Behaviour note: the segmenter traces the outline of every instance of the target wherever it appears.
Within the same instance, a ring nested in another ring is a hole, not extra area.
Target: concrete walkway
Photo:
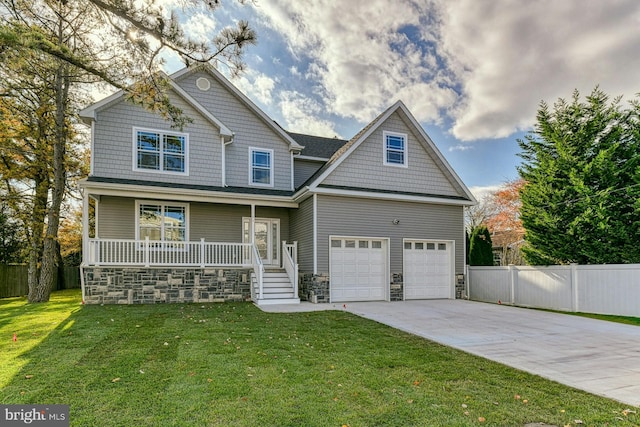
[[[309,311],[316,309],[332,309],[345,310],[407,332],[522,370],[598,395],[608,397],[633,406],[640,406],[640,327],[573,316],[515,307],[458,300],[424,300],[399,302],[372,302],[337,304],[301,304],[297,306],[266,306],[263,310],[274,312]]]

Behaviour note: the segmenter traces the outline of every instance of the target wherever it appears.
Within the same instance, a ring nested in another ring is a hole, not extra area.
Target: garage
[[[376,238],[330,237],[330,270],[331,302],[363,301],[378,301],[387,299],[388,277],[387,271],[388,259],[388,243],[386,239]]]
[[[436,299],[453,298],[454,292],[454,279],[453,242],[447,241],[425,240],[411,240],[405,239],[403,252],[404,282],[404,299]]]

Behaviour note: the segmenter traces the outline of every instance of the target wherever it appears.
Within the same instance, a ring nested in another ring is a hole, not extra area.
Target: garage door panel
[[[404,289],[405,299],[426,299],[449,298],[453,284],[453,267],[451,258],[452,244],[448,242],[418,241],[405,241],[404,248]]]
[[[336,302],[353,301],[367,301],[382,300],[386,299],[387,275],[386,269],[387,261],[387,245],[385,241],[375,239],[355,238],[339,238],[333,237],[331,241],[330,251],[331,275],[330,281],[331,289],[331,300]]]

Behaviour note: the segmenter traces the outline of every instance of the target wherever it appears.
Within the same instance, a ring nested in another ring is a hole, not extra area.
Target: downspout
[[[226,153],[225,146],[226,146],[223,135],[222,137],[221,135],[221,183],[222,187],[226,187]]]
[[[317,269],[317,194],[313,194],[313,252],[313,274],[316,275],[318,274]]]
[[[290,163],[291,171],[291,175],[290,173],[291,179],[291,184],[290,182],[291,187],[291,191],[294,191],[295,187],[294,186],[294,176],[295,172],[294,165],[294,156],[293,151],[290,152],[291,160],[291,165]]]

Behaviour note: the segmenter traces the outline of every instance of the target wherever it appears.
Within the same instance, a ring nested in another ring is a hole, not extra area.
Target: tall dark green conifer
[[[521,191],[522,206],[521,216],[528,244],[523,250],[529,264],[604,263],[625,263],[640,262],[640,247],[637,243],[637,236],[640,229],[640,142],[639,107],[637,102],[632,102],[629,108],[623,108],[618,97],[611,102],[605,93],[597,88],[583,102],[576,90],[570,102],[559,99],[552,110],[544,103],[540,105],[534,130],[519,142],[524,163],[519,169],[520,174],[527,182]]]
[[[484,225],[480,225],[473,230],[470,240],[469,257],[469,265],[476,266],[493,266],[493,254],[491,236],[488,228]]]

